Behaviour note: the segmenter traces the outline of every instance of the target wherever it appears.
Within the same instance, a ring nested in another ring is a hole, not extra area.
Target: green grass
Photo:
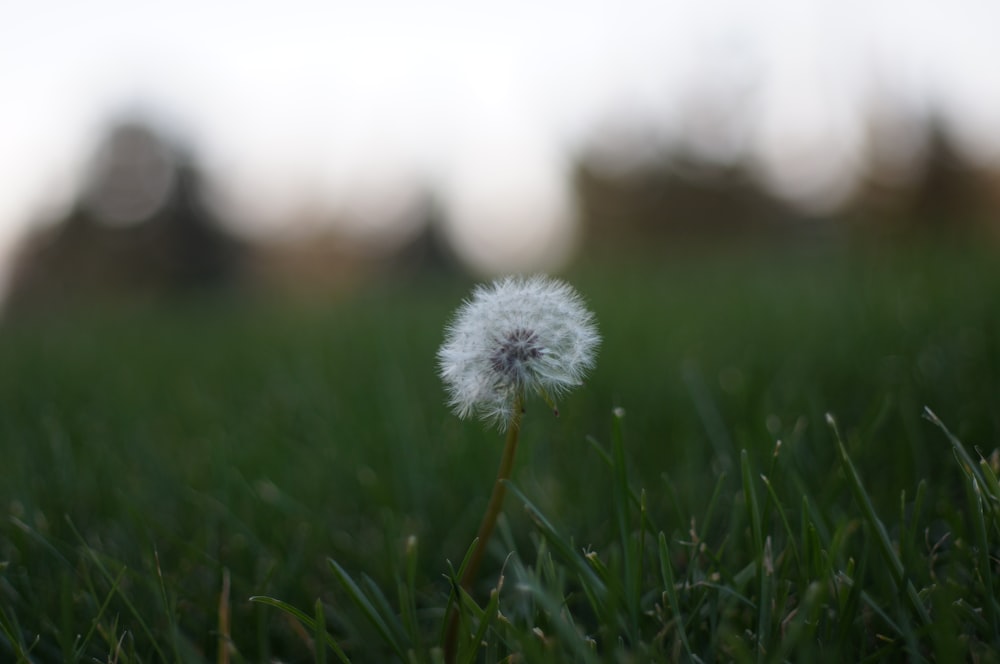
[[[596,312],[604,341],[589,383],[565,399],[555,420],[542,402],[529,403],[505,513],[472,596],[452,591],[489,495],[503,439],[482,422],[462,422],[447,411],[433,360],[445,323],[471,284],[438,280],[375,286],[347,301],[318,305],[201,303],[11,323],[0,331],[0,662],[437,661],[449,602],[459,602],[464,629],[458,661],[499,661],[516,652],[527,662],[993,660],[1000,654],[1000,489],[996,451],[1000,435],[1000,264],[992,253],[952,249],[904,254],[697,257],[593,266],[568,276]]]

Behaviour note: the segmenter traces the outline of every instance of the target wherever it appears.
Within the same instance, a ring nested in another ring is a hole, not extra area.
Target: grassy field
[[[506,513],[474,594],[463,599],[460,661],[554,661],[988,661],[1000,658],[1000,488],[996,481],[1000,432],[1000,263],[996,255],[954,248],[842,255],[692,257],[591,266],[568,276],[595,311],[604,340],[590,381],[564,400],[557,420],[540,401],[529,403]],[[503,439],[483,422],[460,420],[447,411],[434,360],[445,323],[472,283],[430,279],[372,287],[344,302],[308,305],[210,302],[10,323],[0,336],[0,662],[437,661],[454,575],[470,545],[492,485]],[[956,439],[928,417],[930,408]]]

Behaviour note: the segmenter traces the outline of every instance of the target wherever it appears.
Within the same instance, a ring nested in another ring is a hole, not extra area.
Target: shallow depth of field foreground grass
[[[1000,270],[997,256],[954,249],[865,256],[748,257],[595,267],[568,275],[596,315],[604,341],[590,381],[563,401],[559,420],[539,401],[530,401],[506,510],[473,595],[463,597],[459,661],[533,662],[995,660],[1000,652],[1000,467]],[[10,324],[0,335],[0,662],[437,661],[453,585],[490,491],[503,440],[488,426],[447,412],[434,358],[446,322],[471,285],[437,280],[370,289],[345,302],[321,306],[198,304],[162,311],[138,310]]]

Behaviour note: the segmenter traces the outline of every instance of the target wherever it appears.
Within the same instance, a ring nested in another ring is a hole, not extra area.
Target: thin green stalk
[[[166,588],[159,559],[158,552],[154,545],[154,558],[158,583],[158,587],[169,629],[170,639],[170,644],[174,655],[175,661],[182,662],[177,643],[178,630],[175,618],[174,608],[171,604]]]
[[[755,567],[759,584],[758,617],[755,649],[757,661],[762,661],[770,648],[769,638],[771,617],[773,563],[771,553],[770,537],[764,539],[759,505],[753,484],[752,473],[747,452],[744,448],[741,452],[741,467],[745,500],[748,511],[755,554]]]
[[[616,411],[613,423],[613,463],[614,485],[612,492],[612,497],[624,567],[624,597],[628,614],[629,641],[633,647],[638,643],[639,603],[641,575],[641,548],[637,551],[631,537],[629,506],[629,490],[623,442],[621,411]],[[640,500],[641,513],[645,511]]]
[[[326,639],[327,635],[325,618],[323,605],[320,599],[317,598],[314,606],[315,622],[314,635],[315,633],[314,646],[314,658],[316,664],[326,664]]]
[[[101,575],[117,592],[122,601],[128,609],[145,635],[149,640],[152,647],[161,661],[168,661],[165,654],[159,646],[156,638],[147,623],[143,618],[143,613],[139,611],[129,597],[123,592],[116,579],[113,579],[112,574],[102,562],[97,552],[89,546],[84,538],[70,519],[66,516],[66,522]],[[121,570],[126,569],[123,564]]]
[[[875,511],[874,507],[857,471],[852,462],[842,441],[833,415],[827,414],[827,421],[834,433],[843,467],[853,494],[875,536],[883,557],[889,566],[892,577],[898,589],[904,593],[911,606],[924,625],[930,625],[931,619],[910,579],[907,577],[904,566],[891,542],[887,530]]]
[[[404,551],[404,561],[405,576],[397,576],[396,583],[401,617],[407,636],[418,652],[424,652],[422,635],[420,631],[417,615],[416,595],[417,597],[416,584],[417,558],[418,538],[412,534],[406,541]]]
[[[351,661],[341,647],[325,629],[320,630],[315,619],[297,608],[283,601],[267,596],[251,596],[249,601],[274,607],[279,609],[295,618],[306,627],[312,630],[314,634],[325,640],[326,645],[331,648],[343,664],[350,664]]]
[[[788,545],[791,550],[792,554],[799,566],[801,572],[802,564],[795,538],[786,514],[773,486],[768,477],[762,474],[760,477],[766,487],[770,501],[776,507],[780,519],[785,530]]]
[[[925,406],[924,412],[924,416],[930,421],[940,428],[945,434],[952,446],[953,451],[967,476],[973,477],[979,482],[980,486],[984,485],[986,481],[981,471],[979,466],[971,457],[961,442],[945,425],[931,409]]]
[[[20,626],[16,624],[15,619],[7,615],[2,606],[0,606],[0,632],[6,636],[8,642],[8,646],[14,650],[17,664],[30,664],[32,660],[30,659],[29,655],[32,648],[24,645],[22,639]]]
[[[986,605],[986,614],[992,627],[992,636],[995,641],[998,634],[998,615],[997,600],[993,593],[993,582],[991,570],[990,546],[985,522],[983,493],[977,481],[974,477],[971,482],[973,495],[973,512],[972,516],[973,528],[977,541],[980,559],[979,564],[983,582],[986,590],[984,601]]]
[[[665,591],[676,626],[676,631],[687,656],[693,661],[699,661],[693,652],[687,636],[684,616],[681,611],[677,595],[676,586],[666,537],[662,531],[658,535],[658,545],[660,568]]]
[[[387,603],[382,594],[366,576],[362,578],[369,590],[367,594],[336,561],[328,558],[327,562],[343,588],[352,600],[357,608],[363,613],[373,627],[378,631],[384,642],[391,647],[401,661],[406,661],[406,650],[403,644],[405,636],[393,611],[387,608]]]
[[[460,581],[462,587],[469,589],[477,576],[479,567],[484,556],[488,543],[501,512],[507,488],[506,481],[510,479],[519,438],[519,434],[521,418],[521,398],[515,403],[515,414],[509,426],[506,437],[505,445],[492,494],[482,521],[477,533],[478,543]]]
[[[489,541],[501,512],[507,489],[507,483],[511,476],[518,443],[522,414],[523,398],[519,395],[515,400],[513,416],[508,426],[503,453],[491,496],[477,534],[477,543],[460,580],[460,586],[469,591],[476,578]],[[454,664],[457,652],[457,642],[460,606],[456,603],[450,614],[444,647],[446,664]]]

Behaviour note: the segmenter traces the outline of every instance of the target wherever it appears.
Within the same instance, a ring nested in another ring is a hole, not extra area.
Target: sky
[[[484,272],[551,267],[570,257],[575,240],[570,172],[574,158],[589,147],[605,145],[610,162],[631,139],[634,153],[667,147],[686,150],[712,162],[750,164],[762,184],[791,202],[808,208],[831,209],[853,193],[872,154],[866,133],[874,116],[895,141],[877,157],[904,171],[920,151],[916,127],[931,114],[939,116],[966,155],[982,164],[1000,163],[1000,4],[990,0],[839,0],[581,0],[466,2],[456,0],[341,2],[334,0],[245,1],[2,0],[0,9],[0,276],[24,230],[57,217],[80,191],[87,166],[111,123],[133,113],[150,118],[189,146],[211,176],[217,203],[247,235],[267,237],[294,229],[289,220],[306,208],[340,211],[356,221],[346,230],[361,237],[389,233],[400,209],[428,190],[434,191],[449,218],[448,234],[467,261]]]

